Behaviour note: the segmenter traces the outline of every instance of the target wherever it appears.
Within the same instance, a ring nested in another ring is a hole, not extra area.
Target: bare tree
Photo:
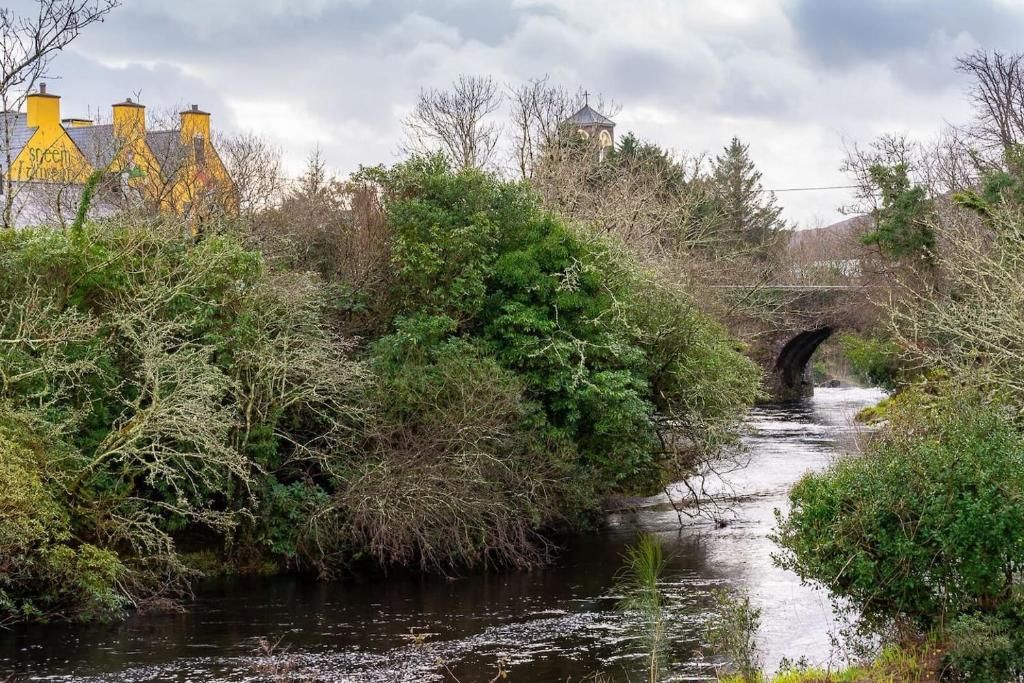
[[[937,196],[969,189],[976,185],[977,179],[986,166],[974,147],[973,140],[962,130],[955,126],[946,126],[935,140],[921,145],[921,158],[919,162],[920,179],[929,189],[930,194]]]
[[[1024,141],[1024,53],[1005,54],[998,51],[979,50],[957,59],[957,70],[974,78],[969,93],[976,109],[976,123],[973,132],[977,140],[1004,153]]]
[[[12,147],[16,111],[21,107],[26,96],[46,74],[54,56],[78,37],[83,29],[92,24],[100,21],[119,4],[119,0],[36,0],[36,14],[19,15],[9,8],[0,8],[0,107],[3,113],[1,122],[4,148],[4,199],[2,228],[13,228],[14,187],[10,172],[13,152]]]
[[[382,204],[378,186],[358,174],[344,180],[332,175],[318,151],[309,157],[305,171],[285,192],[281,203],[262,215],[253,227],[258,246],[270,261],[289,269],[317,272],[328,281],[344,287],[353,300],[375,302],[369,307],[355,306],[343,315],[343,329],[357,335],[372,334],[388,318],[394,271],[391,252],[392,232]]]
[[[853,203],[839,208],[842,213],[854,216],[874,212],[879,208],[881,199],[875,182],[872,177],[871,169],[876,166],[894,166],[903,165],[912,179],[917,180],[917,170],[921,155],[918,143],[904,135],[884,134],[864,146],[855,142],[846,146],[846,157],[839,169],[856,184]]]
[[[543,162],[554,157],[563,157],[565,152],[578,148],[579,129],[570,120],[575,112],[591,101],[597,109],[609,118],[614,118],[622,108],[612,101],[606,101],[600,94],[592,96],[580,87],[574,92],[552,82],[548,76],[540,78],[531,79],[521,85],[508,87],[511,104],[510,116],[512,125],[512,156],[515,169],[523,179],[533,180]]]
[[[267,211],[280,203],[284,191],[281,166],[281,150],[268,144],[263,138],[250,132],[220,137],[217,145],[223,156],[224,162],[237,190],[240,214],[251,223],[258,221]]]
[[[461,75],[448,90],[424,90],[420,92],[415,110],[403,121],[408,139],[407,151],[419,153],[439,151],[460,168],[484,168],[491,164],[501,136],[501,126],[489,119],[501,107],[503,95],[497,82],[491,77]]]
[[[516,87],[509,87],[511,107],[513,154],[516,169],[523,179],[532,179],[545,149],[553,146],[564,131],[566,121],[571,115],[578,98],[574,97],[565,89],[551,83],[548,76],[537,79],[532,79]]]
[[[922,287],[915,281],[900,283],[903,295],[890,306],[894,332],[904,349],[926,367],[947,369],[954,378],[967,374],[976,382],[1005,396],[1020,410],[1024,403],[1024,376],[1020,371],[1024,358],[1024,280],[1020,277],[1024,267],[1024,223],[1017,208],[1010,205],[994,206],[984,222],[973,212],[948,204],[934,214],[932,227],[944,247],[938,252],[937,265],[943,276]]]
[[[598,233],[620,241],[645,258],[664,257],[690,249],[711,246],[714,241],[713,224],[705,214],[708,196],[706,161],[704,157],[680,157],[627,135],[616,152],[603,158],[597,138],[586,138],[573,131],[549,142],[543,149],[532,171],[531,183],[547,208]]]

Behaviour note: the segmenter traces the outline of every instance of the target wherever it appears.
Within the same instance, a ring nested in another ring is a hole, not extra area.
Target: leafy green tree
[[[1020,209],[1024,204],[1024,146],[1014,145],[1004,152],[1004,168],[987,170],[982,174],[979,185],[976,189],[967,190],[954,195],[954,201],[961,206],[974,211],[984,218],[989,224],[998,227],[1001,221],[997,219],[996,214]]]
[[[472,338],[524,381],[526,397],[542,406],[550,438],[572,444],[579,454],[580,470],[600,490],[652,489],[665,476],[652,381],[656,378],[646,348],[629,322],[629,310],[646,285],[626,259],[603,243],[576,232],[540,208],[536,197],[525,185],[505,183],[475,170],[452,173],[439,158],[417,159],[386,171],[373,171],[385,192],[389,217],[395,231],[394,250],[406,316],[428,314],[452,320],[452,334]],[[757,381],[747,361],[723,344],[719,379],[753,388]],[[679,372],[694,380],[686,389],[712,396],[707,383],[689,372],[692,368],[666,360],[657,381],[671,385],[670,400],[683,392]],[[729,405],[746,405],[754,389],[728,394]],[[687,404],[691,415],[718,421],[696,401]],[[689,308],[669,329],[701,317]],[[712,339],[725,338],[719,330],[706,329]]]
[[[620,138],[614,150],[606,156],[606,161],[613,166],[628,167],[642,166],[655,177],[662,179],[664,190],[678,192],[683,189],[685,182],[685,176],[682,168],[667,150],[653,143],[641,139],[632,132],[628,132]]]
[[[396,197],[387,207],[395,233],[394,252],[404,298],[402,315],[441,315],[453,321],[452,333],[477,339],[505,366],[525,380],[528,396],[544,407],[552,438],[569,440],[577,446],[589,472],[603,489],[620,486],[639,475],[650,460],[655,441],[646,378],[640,373],[641,354],[613,318],[614,293],[623,289],[618,266],[600,246],[586,243],[553,217],[542,212],[526,186],[506,183],[472,169],[454,175],[438,157],[415,160],[381,175],[387,193]]]

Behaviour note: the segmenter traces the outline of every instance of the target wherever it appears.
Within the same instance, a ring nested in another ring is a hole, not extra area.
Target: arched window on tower
[[[608,150],[612,148],[612,138],[610,132],[607,130],[601,130],[598,136],[599,156],[600,161],[604,161],[608,153]]]

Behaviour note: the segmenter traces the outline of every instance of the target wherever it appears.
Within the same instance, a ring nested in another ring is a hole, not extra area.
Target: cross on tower
[[[583,93],[583,95],[585,99],[585,106],[589,106],[589,97],[590,93],[589,92],[585,90]]]

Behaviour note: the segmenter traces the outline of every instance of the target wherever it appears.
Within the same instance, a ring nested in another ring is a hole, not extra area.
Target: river
[[[774,509],[785,507],[787,489],[806,471],[821,469],[852,444],[860,432],[851,422],[856,411],[883,398],[881,391],[855,388],[819,389],[814,397],[797,404],[756,408],[751,414],[746,442],[749,466],[728,476],[735,500],[727,524],[691,523],[680,530],[676,512],[661,498],[646,499],[636,510],[612,514],[605,532],[570,542],[553,565],[533,572],[476,575],[453,580],[436,577],[397,578],[368,582],[319,583],[293,578],[241,580],[205,586],[183,614],[135,617],[113,626],[24,626],[0,634],[0,679],[11,673],[29,680],[70,681],[267,681],[289,669],[295,681],[488,681],[503,667],[513,682],[582,681],[600,672],[613,681],[643,680],[645,641],[642,625],[616,608],[615,580],[624,550],[642,531],[657,535],[669,557],[664,583],[670,612],[665,680],[706,680],[713,677],[713,663],[698,654],[714,591],[727,586],[745,588],[763,613],[759,641],[766,665],[773,669],[783,656],[823,664],[832,656],[830,635],[837,629],[828,594],[802,585],[796,576],[772,566]]]

